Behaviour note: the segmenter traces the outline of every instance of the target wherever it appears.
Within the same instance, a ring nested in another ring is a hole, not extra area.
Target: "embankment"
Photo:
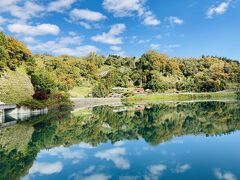
[[[120,105],[122,104],[121,99],[122,98],[73,98],[69,99],[74,103],[74,109],[89,107],[93,107],[107,105]]]
[[[26,101],[27,100],[32,99],[32,95],[34,94],[34,89],[30,79],[26,73],[20,70],[15,71],[11,71],[9,70],[3,74],[0,78],[0,101],[1,101],[5,103],[11,103],[16,104],[22,101]]]

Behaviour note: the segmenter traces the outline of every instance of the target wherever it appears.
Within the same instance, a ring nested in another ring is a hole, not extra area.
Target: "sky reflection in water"
[[[62,115],[57,121],[54,116],[39,122],[35,124],[31,124],[32,120],[20,126],[31,126],[34,128],[27,146],[21,149],[16,144],[15,149],[18,152],[27,152],[26,155],[15,155],[20,156],[19,160],[14,160],[8,157],[8,162],[17,164],[21,161],[25,163],[23,170],[20,168],[15,168],[15,173],[18,172],[23,179],[96,179],[100,180],[111,179],[204,179],[235,180],[240,178],[240,145],[239,141],[240,115],[239,103],[229,103],[210,102],[206,103],[176,104],[170,104],[154,105],[150,107],[146,107],[142,110],[135,111],[133,107],[129,107],[129,111],[115,113],[111,107],[100,107],[93,110],[92,114],[87,113],[83,113],[72,115]],[[8,174],[7,169],[2,168],[3,174]],[[7,148],[5,148],[5,156],[7,156]],[[54,117],[55,121],[49,121]],[[27,164],[26,159],[30,159]]]
[[[28,178],[33,179],[160,179],[214,179],[233,180],[240,177],[239,168],[240,160],[239,155],[240,145],[239,141],[240,133],[236,132],[229,135],[215,137],[193,136],[188,136],[177,138],[165,143],[156,146],[152,146],[146,143],[143,139],[139,140],[125,141],[120,141],[114,144],[108,143],[102,144],[97,147],[92,147],[87,144],[82,143],[78,145],[73,145],[67,148],[59,147],[40,151],[32,167],[30,168]]]

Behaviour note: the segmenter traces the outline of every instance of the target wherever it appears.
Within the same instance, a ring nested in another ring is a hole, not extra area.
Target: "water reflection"
[[[157,179],[161,177],[168,179],[197,179],[193,177],[201,179],[224,179],[228,177],[235,179],[240,176],[239,169],[240,159],[238,153],[240,149],[239,139],[240,133],[228,134],[240,129],[240,102],[198,102],[200,103],[173,103],[147,106],[118,108],[112,107],[97,107],[90,111],[82,111],[78,113],[71,114],[69,109],[51,112],[47,115],[32,118],[27,121],[1,129],[0,150],[0,179],[18,179],[22,177],[33,179],[139,179]],[[201,135],[211,136],[207,139]]]

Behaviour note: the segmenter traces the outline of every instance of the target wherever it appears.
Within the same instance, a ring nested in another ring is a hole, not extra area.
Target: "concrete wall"
[[[93,107],[107,105],[115,105],[117,106],[122,105],[121,98],[71,98],[71,100],[74,104],[75,109],[76,108]]]
[[[22,107],[20,108],[18,108],[11,110],[6,111],[7,115],[16,120],[24,120],[30,118],[32,116],[47,114],[48,113],[48,109],[47,108],[38,110],[32,110],[28,108]]]

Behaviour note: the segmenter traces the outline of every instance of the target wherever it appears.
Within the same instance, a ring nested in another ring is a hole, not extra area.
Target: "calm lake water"
[[[240,179],[240,102],[199,102],[195,103],[170,103],[154,105],[119,107],[97,107],[91,110],[83,110],[73,113],[66,109],[62,109],[48,114],[32,118],[18,124],[0,129],[0,179],[57,179],[80,179],[95,180],[118,179],[123,180],[154,179],[177,179],[204,180],[208,179],[229,180],[235,180]]]

